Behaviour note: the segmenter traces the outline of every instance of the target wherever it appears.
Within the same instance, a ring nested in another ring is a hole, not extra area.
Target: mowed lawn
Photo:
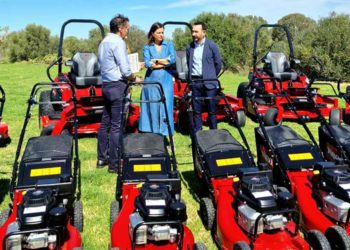
[[[115,196],[115,186],[116,176],[108,173],[105,168],[96,170],[96,148],[97,142],[96,137],[79,139],[79,156],[81,160],[82,184],[82,199],[84,206],[84,230],[82,234],[85,249],[106,249],[110,241],[109,224],[109,207]],[[34,83],[48,81],[46,70],[47,65],[35,64],[15,63],[17,64],[0,64],[0,83],[6,91],[6,100],[3,120],[9,124],[12,143],[5,148],[0,148],[0,209],[6,209],[10,201],[8,190],[14,157],[23,123],[29,95]],[[196,241],[201,241],[207,244],[209,250],[216,248],[209,232],[205,230],[199,217],[199,204],[196,192],[199,188],[193,170],[190,140],[188,136],[175,133],[175,144],[178,167],[182,178],[182,198],[187,204],[188,219],[187,224],[194,234]],[[247,80],[247,74],[241,75],[225,73],[221,78],[225,93],[235,95],[239,83]],[[247,118],[247,125],[243,128],[254,155],[257,154],[253,129],[258,125]],[[27,136],[34,136],[39,134],[38,119],[38,107],[32,113],[31,124],[27,131]],[[230,130],[235,138],[242,142],[236,129],[226,123],[220,123],[219,127],[226,128]],[[300,125],[293,123],[284,123],[290,125],[307,138],[305,132]],[[317,131],[318,123],[310,123],[310,129],[318,140]]]

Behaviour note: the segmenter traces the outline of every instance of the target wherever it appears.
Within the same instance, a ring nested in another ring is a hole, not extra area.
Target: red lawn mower
[[[272,185],[272,173],[268,170],[263,170],[262,166],[256,167],[249,146],[242,130],[237,124],[237,119],[233,116],[233,111],[225,99],[225,95],[221,94],[231,115],[231,120],[237,128],[245,146],[239,143],[228,131],[223,129],[197,131],[192,137],[194,170],[203,187],[204,194],[200,201],[200,213],[203,223],[207,230],[211,230],[214,239],[219,249],[309,249],[309,246],[316,247],[315,242],[320,232],[311,232],[309,243],[302,238],[298,229],[299,221],[294,199],[289,191],[284,188]]]
[[[11,140],[8,134],[8,126],[6,123],[2,122],[2,115],[4,107],[5,101],[5,93],[1,85],[0,86],[0,147],[6,146]]]
[[[307,101],[305,90],[308,84],[309,80],[307,76],[294,70],[295,66],[299,64],[299,60],[295,59],[293,46],[291,36],[287,27],[283,25],[273,24],[263,24],[255,31],[253,51],[253,71],[249,73],[249,83],[241,83],[238,88],[237,92],[237,96],[243,99],[244,106],[246,107],[249,114],[255,116],[256,114],[251,101],[246,95],[246,88],[254,94],[254,99],[257,105],[256,113],[261,114],[265,114],[269,108],[273,107],[280,108],[282,119],[297,120],[298,116],[308,116],[311,120],[318,119],[318,115],[314,111],[313,105]],[[289,49],[289,60],[284,53],[280,52],[270,51],[274,44],[272,44],[267,52],[262,58],[258,59],[257,48],[259,33],[264,28],[276,28],[283,29],[287,38]],[[315,88],[316,93],[314,97],[317,105],[318,105],[323,116],[328,117],[330,110],[338,108],[338,101],[319,94]],[[281,95],[282,92],[286,93],[293,102],[293,109],[296,109],[297,115],[291,108],[285,95]],[[258,68],[259,63],[263,63],[263,67]]]
[[[66,82],[72,84],[76,94],[78,125],[78,135],[89,134],[97,134],[99,128],[104,106],[104,99],[102,95],[102,80],[100,73],[99,65],[97,56],[92,52],[76,52],[72,59],[65,62],[65,65],[71,67],[71,72],[67,73],[62,73],[63,55],[63,45],[65,28],[68,24],[75,23],[87,23],[96,24],[100,31],[102,39],[104,36],[104,29],[101,23],[95,20],[83,19],[72,19],[67,21],[62,25],[58,49],[58,57],[47,69],[47,75],[54,85],[60,84],[57,82]],[[72,135],[73,131],[72,122],[74,114],[72,102],[63,105],[55,103],[56,102],[71,100],[72,95],[72,91],[68,89],[62,90],[59,88],[41,92],[40,101],[48,103],[40,106],[40,117],[43,129],[43,134],[59,134],[64,130],[68,130]],[[54,65],[58,65],[58,74],[54,79],[51,77],[50,70]]]
[[[188,69],[186,55],[186,51],[176,51],[176,68],[174,71],[174,120],[175,126],[178,131],[182,133],[190,133],[189,119],[188,121],[186,100],[184,99],[185,93],[189,93],[189,89],[186,87],[188,84],[187,76],[188,74]],[[238,121],[240,126],[244,126],[245,122],[245,109],[242,100],[231,95],[226,95],[226,99],[235,113],[238,117]],[[230,120],[230,116],[226,107],[226,105],[221,98],[217,103],[217,112],[216,116],[218,121],[226,121]],[[169,21],[164,23],[163,22],[163,26],[170,25],[183,25],[190,29],[192,33],[192,25],[186,22]],[[203,105],[202,117],[202,121],[206,123],[208,119],[208,113],[206,109],[206,105]]]
[[[270,108],[264,116],[256,112],[260,127],[255,129],[255,133],[258,156],[258,162],[266,164],[272,171],[275,183],[288,189],[294,196],[297,202],[301,218],[301,228],[304,230],[318,230],[325,234],[332,249],[350,249],[350,239],[347,231],[350,211],[348,205],[347,190],[350,190],[350,174],[347,169],[348,167],[340,161],[336,164],[333,162],[325,162],[320,149],[305,122],[309,118],[300,116],[295,109],[299,122],[304,128],[312,142],[306,140],[289,127],[276,122],[278,109]],[[319,235],[318,248],[323,249],[330,249],[323,235]],[[247,93],[253,104],[253,108],[257,111],[258,107],[254,101],[254,93]],[[285,94],[291,109],[293,106],[292,100]]]
[[[74,137],[68,134],[39,136],[29,138],[24,151],[22,152],[23,143],[33,107],[38,104],[37,99],[38,92],[42,89],[47,89],[52,87],[51,83],[38,83],[33,86],[29,100],[23,127],[21,132],[14,162],[10,190],[12,202],[9,209],[1,212],[0,221],[0,249],[5,250],[31,249],[68,250],[82,250],[82,241],[80,233],[83,229],[83,208],[80,200],[80,163],[78,155],[78,143],[76,126],[77,122],[76,115],[74,115]],[[71,88],[74,98],[74,89],[68,84],[59,82],[57,88]],[[73,97],[73,105],[75,108],[75,102]],[[78,185],[78,192],[75,191]],[[19,162],[20,154],[22,157]]]
[[[203,250],[207,247],[201,243],[194,243],[194,238],[192,233],[185,223],[187,219],[186,206],[181,199],[181,183],[180,176],[177,170],[172,135],[169,136],[169,140],[171,155],[167,152],[166,139],[162,134],[146,133],[131,133],[125,135],[122,139],[122,149],[120,165],[119,164],[116,191],[116,201],[111,202],[110,218],[111,240],[110,249],[114,250],[119,249],[160,249]],[[144,82],[143,88],[153,87],[160,90],[161,100],[143,100],[139,102],[157,102],[162,104],[168,117],[163,89],[160,83],[148,82]],[[168,128],[170,132],[170,126],[168,122]],[[129,89],[133,84],[128,86]],[[129,98],[128,102],[132,102]]]

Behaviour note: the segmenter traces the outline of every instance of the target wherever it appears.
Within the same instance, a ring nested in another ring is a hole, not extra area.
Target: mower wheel
[[[340,110],[338,109],[334,109],[336,110],[331,110],[329,114],[329,124],[332,125],[340,125],[341,121],[340,123]]]
[[[213,203],[211,199],[207,197],[205,197],[200,199],[200,213],[204,226],[207,230],[211,230],[213,226],[215,217],[215,209]]]
[[[307,232],[307,241],[312,249],[323,250],[330,250],[331,248],[331,247],[328,240],[327,239],[320,231],[316,230],[311,230]]]
[[[246,123],[246,116],[244,111],[242,110],[238,110],[236,113],[237,122],[237,126],[242,127],[244,127]]]
[[[119,214],[120,210],[119,202],[117,201],[112,201],[110,205],[110,232],[112,229],[112,227],[115,221]]]
[[[248,243],[247,243],[243,241],[239,241],[235,243],[233,247],[233,250],[251,250],[251,248]]]
[[[342,227],[334,225],[330,227],[326,230],[325,235],[328,240],[330,244],[332,249],[350,249],[350,238],[346,231]]]
[[[196,242],[193,247],[193,250],[207,250],[207,248],[205,244],[201,242]]]
[[[237,96],[238,98],[242,98],[243,105],[244,107],[248,107],[248,98],[246,94],[246,89],[249,84],[246,82],[242,82],[244,83],[240,83],[237,90]]]
[[[277,125],[278,122],[277,121],[278,109],[276,108],[269,108],[265,114],[264,117],[264,124],[267,126],[273,126]]]
[[[9,217],[11,210],[8,208],[0,212],[0,227],[4,224]]]
[[[74,211],[73,218],[73,226],[77,228],[80,232],[83,232],[83,205],[81,201],[79,200],[78,200],[74,202],[73,207]]]
[[[47,102],[42,104],[39,104],[39,115],[42,116],[47,116],[55,113],[55,111],[53,105],[50,103],[48,103],[49,102],[51,101],[51,91],[49,90],[45,91],[43,91],[40,93],[39,102]]]

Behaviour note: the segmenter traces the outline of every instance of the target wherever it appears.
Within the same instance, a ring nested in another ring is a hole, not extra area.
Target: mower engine
[[[270,181],[269,171],[262,171],[258,172],[243,173],[240,189],[238,193],[237,214],[238,223],[247,233],[254,234],[258,234],[263,233],[264,230],[274,230],[284,228],[288,222],[288,218],[283,215],[283,209],[289,209],[294,207],[295,203],[291,193],[284,189],[276,195]],[[281,210],[281,214],[277,212]]]
[[[170,194],[168,189],[165,185],[151,184],[145,184],[141,189],[140,195],[136,198],[135,202],[136,212],[130,215],[129,229],[131,238],[138,245],[147,244],[147,240],[156,242],[163,241],[168,241],[171,243],[177,242],[179,234],[180,225],[187,220],[186,207],[184,203],[180,201],[177,194],[174,200]]]
[[[60,239],[64,239],[66,232],[66,227],[68,220],[67,210],[64,206],[65,201],[57,206],[57,202],[54,193],[51,189],[38,189],[34,190],[29,190],[24,196],[22,202],[18,207],[17,214],[17,221],[10,224],[7,231],[7,235],[11,235],[7,239],[7,249],[10,250],[35,249],[56,249]]]
[[[316,198],[320,207],[325,214],[336,221],[346,223],[348,218],[348,214],[350,207],[350,173],[347,166],[336,166],[332,163],[327,162],[327,163],[316,164],[315,169],[319,170],[319,174],[314,175],[313,179],[315,184],[316,184],[313,190],[314,195]]]

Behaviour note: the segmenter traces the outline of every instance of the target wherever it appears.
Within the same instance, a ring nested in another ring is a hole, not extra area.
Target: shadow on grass
[[[183,171],[181,174],[181,178],[182,182],[189,191],[190,194],[192,195],[193,199],[199,202],[200,198],[204,196],[205,196],[205,191],[202,185],[201,181],[199,181],[194,172],[195,171]]]
[[[6,195],[8,195],[9,189],[10,180],[8,179],[0,179],[0,205],[4,200]]]

